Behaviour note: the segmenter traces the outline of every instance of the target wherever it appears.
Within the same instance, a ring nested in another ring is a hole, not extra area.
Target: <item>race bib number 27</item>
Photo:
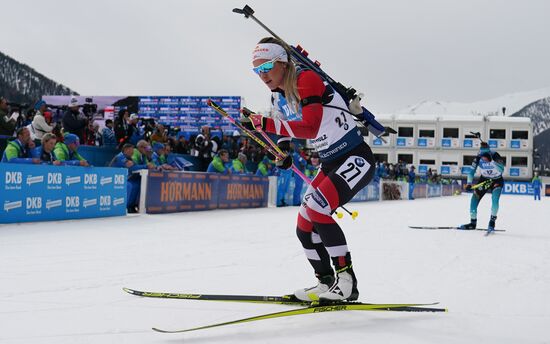
[[[342,165],[336,172],[348,185],[350,189],[353,189],[357,184],[366,174],[371,166],[364,158],[357,156],[350,156]]]

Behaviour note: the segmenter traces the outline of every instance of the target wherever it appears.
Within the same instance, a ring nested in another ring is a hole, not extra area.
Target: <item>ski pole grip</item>
[[[242,14],[246,17],[244,18],[250,18],[248,17],[254,14],[254,10],[250,7],[248,5],[244,5],[246,6],[243,9],[235,8],[232,10],[234,13]]]
[[[244,106],[241,110],[242,115],[247,118],[251,115],[255,113],[251,110],[245,107]]]

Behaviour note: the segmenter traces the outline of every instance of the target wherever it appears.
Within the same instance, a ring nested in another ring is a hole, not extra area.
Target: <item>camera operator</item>
[[[8,109],[9,111],[8,102],[3,96],[0,100],[0,152],[3,152],[6,147],[8,138],[13,137],[19,115],[19,113],[15,112],[10,116],[8,116]]]
[[[114,131],[116,139],[117,144],[120,149],[124,144],[128,143],[130,135],[129,130],[129,117],[130,115],[128,109],[121,109],[118,113],[117,117],[115,118],[114,125]]]
[[[40,100],[35,104],[34,108],[36,111],[34,118],[31,124],[33,130],[35,135],[35,139],[41,142],[43,136],[47,133],[51,133],[53,129],[53,126],[48,125],[44,114],[47,110],[47,106],[46,101]],[[36,142],[34,143],[41,144]]]
[[[168,130],[161,124],[157,124],[153,134],[151,137],[151,141],[152,143],[157,142],[163,144],[165,144],[168,140]]]
[[[68,105],[68,109],[64,114],[62,123],[65,133],[71,133],[77,135],[80,141],[80,143],[84,143],[84,130],[87,124],[87,119],[82,117],[80,114],[78,102],[77,98],[72,98]]]

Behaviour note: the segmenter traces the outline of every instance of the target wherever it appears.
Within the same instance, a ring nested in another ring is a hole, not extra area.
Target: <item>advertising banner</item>
[[[267,177],[240,175],[235,175],[227,176],[223,175],[219,177],[218,194],[218,208],[222,209],[231,208],[244,208],[267,207],[269,186],[269,180]]]
[[[534,194],[533,189],[530,182],[521,182],[505,181],[504,186],[504,188],[502,192],[504,194],[527,195],[532,195]]]
[[[355,195],[350,202],[376,201],[380,200],[380,183],[377,181],[373,181]]]
[[[210,173],[188,172],[150,172],[148,176],[146,203],[146,212],[152,214],[217,209],[267,207],[269,183],[268,177],[263,177],[239,175],[233,176]]]
[[[14,164],[0,164],[0,200],[2,207],[0,223],[10,223],[87,218],[114,216],[121,216],[126,214],[126,182],[127,174],[126,169],[61,166]]]
[[[427,196],[428,198],[433,197],[440,197],[442,194],[442,185],[440,184],[427,184]]]
[[[423,198],[427,197],[427,184],[423,183],[417,183],[419,184],[415,184],[413,192],[413,197],[416,198]]]

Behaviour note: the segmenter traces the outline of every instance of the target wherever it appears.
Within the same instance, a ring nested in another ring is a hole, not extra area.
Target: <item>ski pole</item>
[[[262,147],[269,151],[269,152],[279,160],[285,159],[286,155],[282,151],[260,127],[259,131],[263,137],[271,143],[270,146],[261,140],[251,131],[238,122],[233,118],[222,108],[216,103],[209,98],[207,104],[211,107],[223,117],[228,119],[231,123],[237,127],[242,130],[251,138]],[[293,164],[292,165],[293,170],[307,183],[311,185],[311,181]],[[356,211],[351,212],[343,206],[339,206],[344,210],[354,219],[358,216],[358,212]],[[341,218],[344,216],[340,212],[336,212],[337,218]],[[250,113],[249,114],[250,116],[251,111],[247,109]]]
[[[283,160],[287,155],[281,149],[269,136],[261,127],[256,127],[256,129],[268,143],[272,147],[278,152],[278,156]],[[299,175],[301,179],[309,185],[311,185],[311,182],[308,177],[292,163],[292,168],[295,173]],[[338,206],[346,212],[354,219],[358,216],[358,212],[356,211],[351,212],[342,205]],[[250,115],[255,113],[244,106],[241,112],[245,117],[249,117]],[[339,212],[335,212],[338,218],[342,218],[343,214]]]

